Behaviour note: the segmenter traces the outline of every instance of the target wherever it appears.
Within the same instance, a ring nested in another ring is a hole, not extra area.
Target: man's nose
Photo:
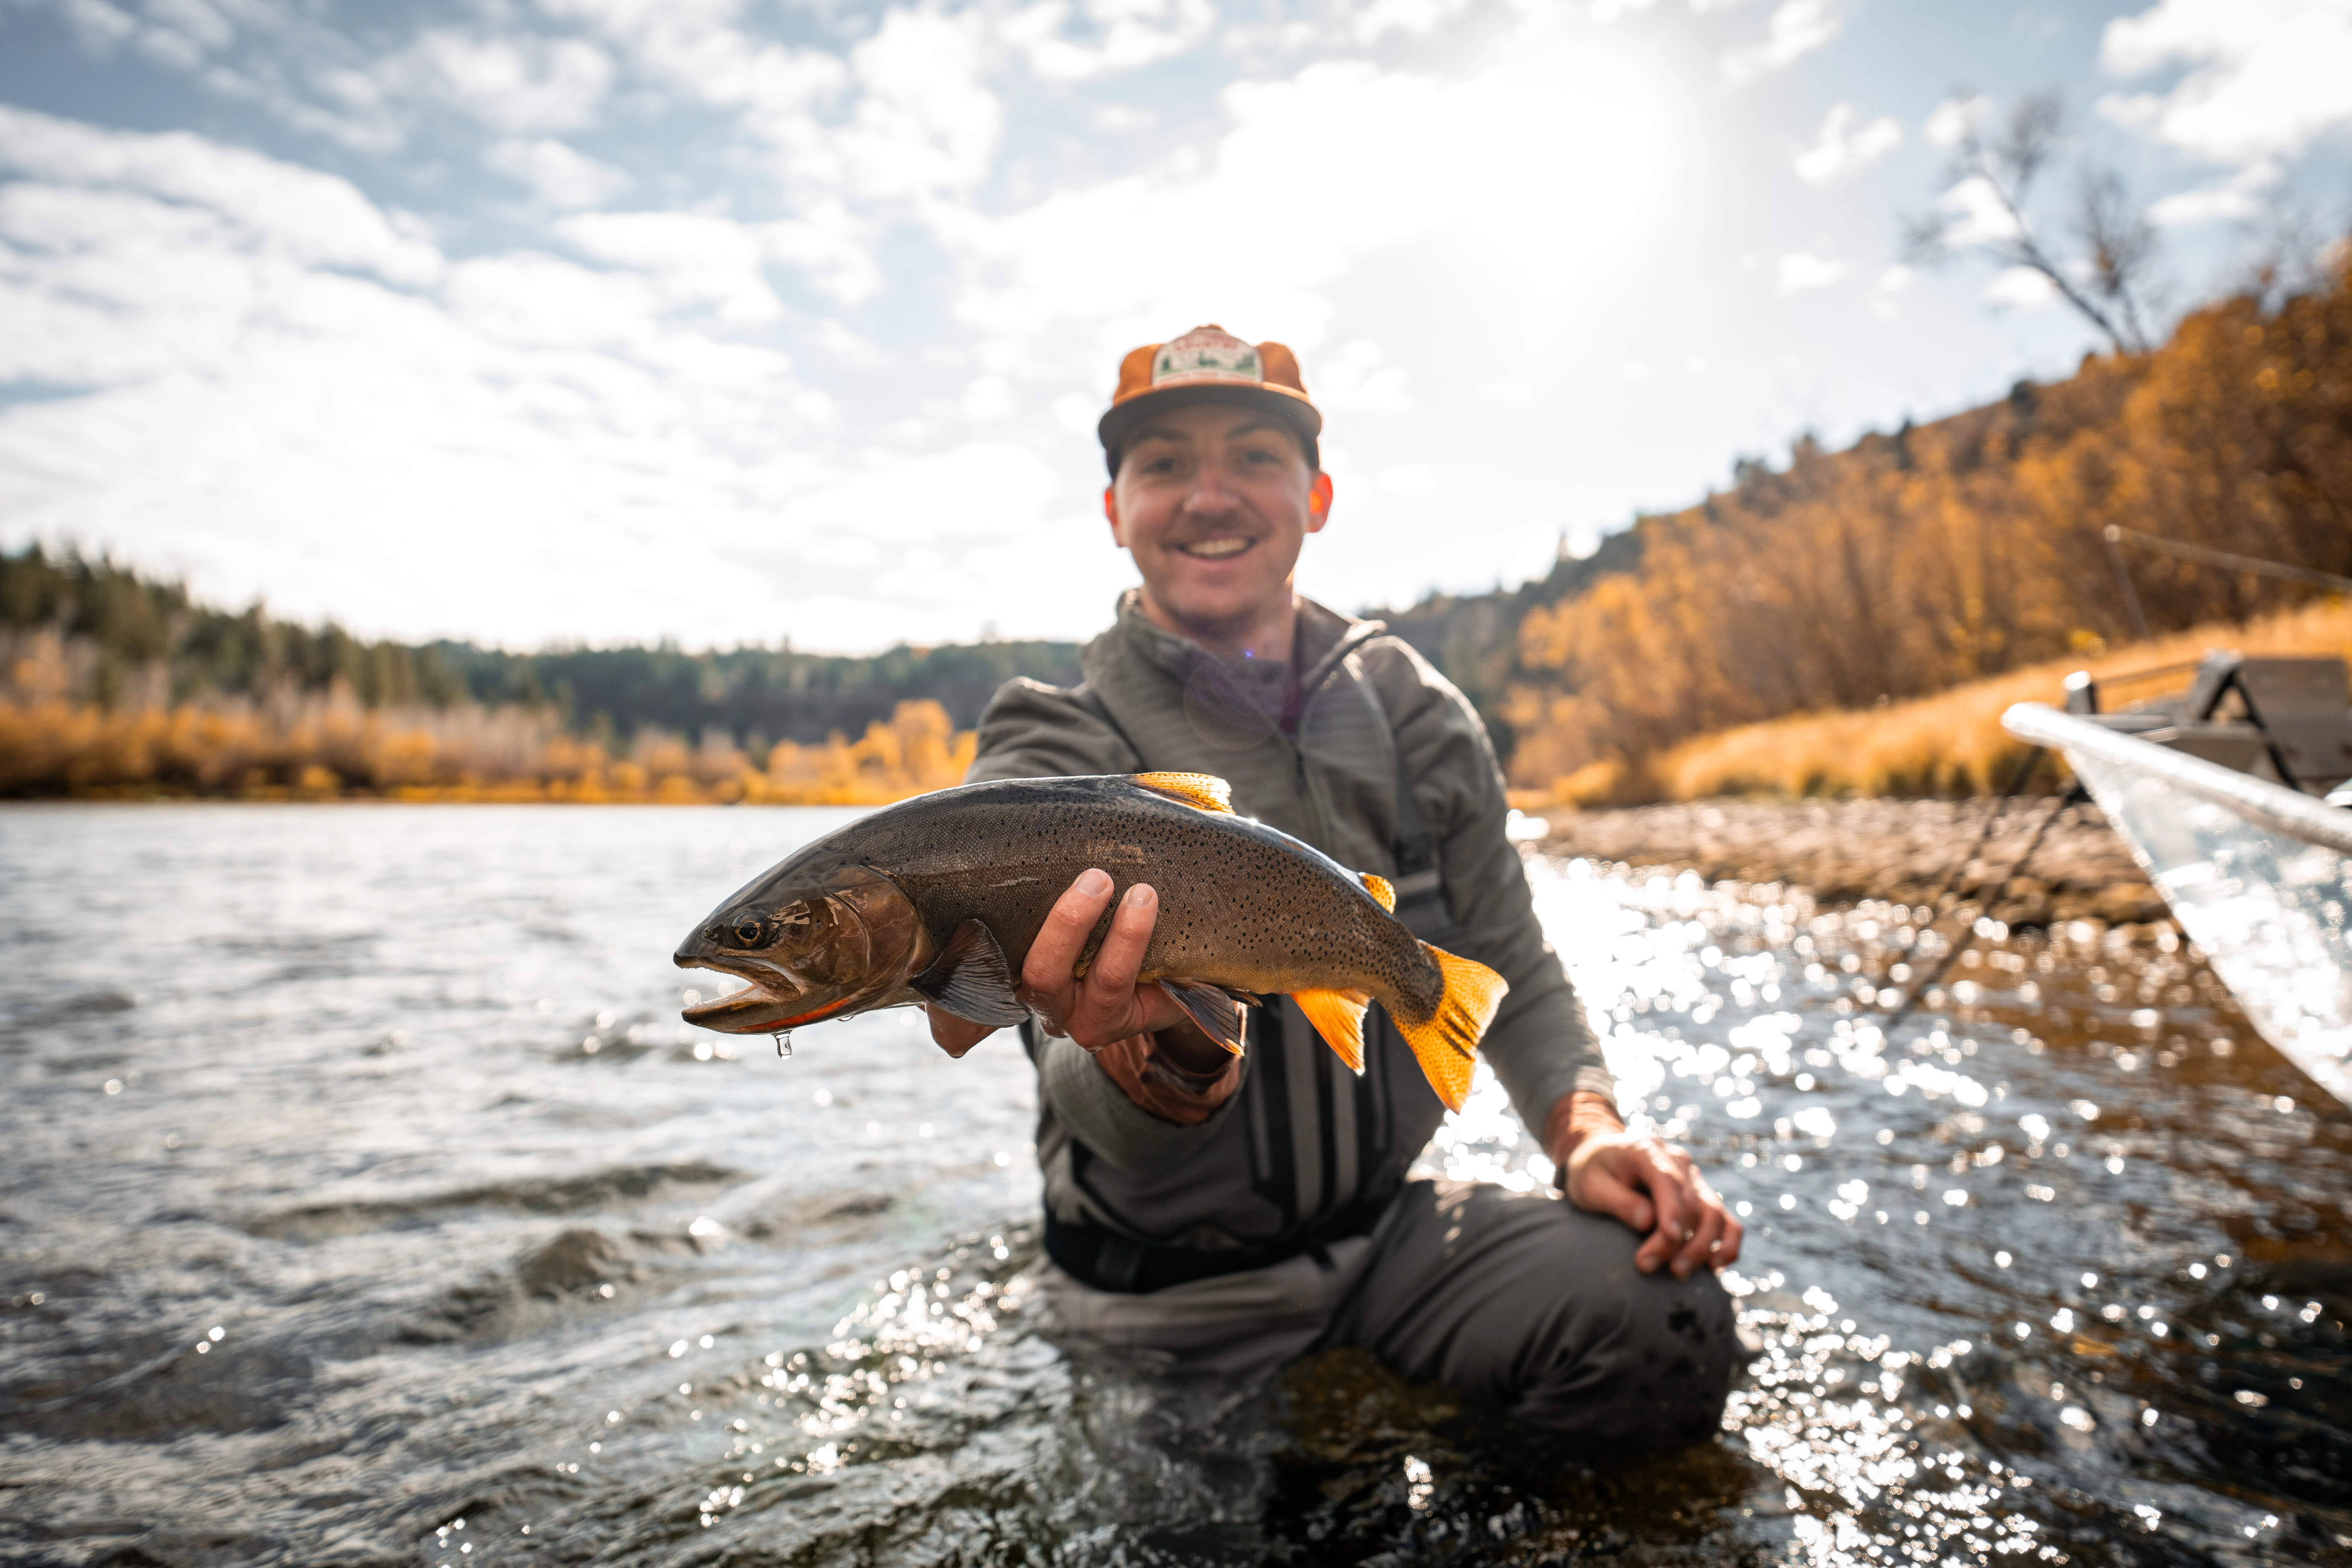
[[[1233,510],[1238,504],[1238,495],[1226,481],[1226,477],[1217,466],[1204,463],[1197,469],[1184,502],[1184,510],[1196,515],[1215,515]]]

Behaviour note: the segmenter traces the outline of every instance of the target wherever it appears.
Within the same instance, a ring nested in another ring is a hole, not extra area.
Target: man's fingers
[[[1694,1205],[1695,1225],[1690,1226],[1690,1237],[1675,1253],[1672,1262],[1673,1272],[1678,1279],[1688,1279],[1696,1269],[1707,1264],[1727,1218],[1717,1201],[1710,1201],[1714,1194],[1702,1193]]]
[[[1114,912],[1110,927],[1088,973],[1088,983],[1108,992],[1132,992],[1158,916],[1157,890],[1148,884],[1139,883],[1130,887]]]
[[[1738,1260],[1744,1237],[1744,1226],[1739,1220],[1727,1213],[1724,1219],[1724,1228],[1718,1248],[1711,1262],[1717,1268],[1727,1267]]]
[[[1604,1165],[1596,1164],[1590,1168],[1576,1194],[1580,1207],[1615,1217],[1637,1233],[1647,1233],[1653,1225],[1654,1206],[1637,1189],[1624,1182]]]
[[[1084,1044],[1090,1040],[1115,1040],[1147,1029],[1147,1005],[1137,990],[1136,976],[1140,970],[1157,917],[1157,892],[1147,884],[1135,884],[1120,900],[1101,946],[1097,952],[1066,1024],[1074,1038]],[[1155,993],[1150,1001],[1161,1000]]]
[[[1643,1273],[1654,1272],[1664,1264],[1690,1238],[1695,1215],[1683,1174],[1659,1147],[1646,1146],[1641,1152],[1639,1177],[1656,1208],[1656,1226],[1636,1253],[1636,1267]]]
[[[1028,989],[1051,997],[1071,987],[1076,963],[1111,893],[1113,879],[1098,868],[1085,870],[1056,900],[1045,919],[1024,960],[1022,977]]]

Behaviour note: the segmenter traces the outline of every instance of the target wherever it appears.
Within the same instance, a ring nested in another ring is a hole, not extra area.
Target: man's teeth
[[[1221,558],[1237,554],[1249,548],[1254,542],[1245,538],[1218,538],[1195,542],[1180,547],[1186,552],[1197,557]]]

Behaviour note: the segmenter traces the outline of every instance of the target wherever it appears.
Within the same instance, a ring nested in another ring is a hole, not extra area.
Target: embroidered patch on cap
[[[1160,346],[1153,363],[1152,385],[1156,387],[1194,382],[1243,382],[1257,385],[1265,379],[1259,350],[1215,326],[1197,328]]]

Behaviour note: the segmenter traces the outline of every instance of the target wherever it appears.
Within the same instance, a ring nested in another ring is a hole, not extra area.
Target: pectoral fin
[[[1016,998],[1012,974],[1000,944],[987,926],[976,919],[963,921],[931,965],[908,982],[911,988],[947,1012],[973,1023],[998,1027],[1019,1024],[1028,1017],[1027,1008]]]
[[[1209,1036],[1232,1054],[1242,1055],[1244,1046],[1246,1009],[1253,1003],[1215,984],[1165,977],[1158,982],[1165,993]]]
[[[1230,784],[1223,778],[1202,773],[1162,772],[1130,775],[1131,781],[1146,790],[1208,812],[1232,814]]]
[[[1363,992],[1310,989],[1292,992],[1292,997],[1324,1040],[1351,1070],[1360,1075],[1364,1069],[1362,1026],[1370,998]]]

